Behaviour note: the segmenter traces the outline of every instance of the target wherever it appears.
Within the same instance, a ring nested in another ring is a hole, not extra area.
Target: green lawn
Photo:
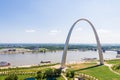
[[[100,66],[95,63],[84,63],[80,64],[75,64],[67,66],[70,67],[68,68],[73,70],[77,73],[82,73],[95,77],[99,80],[120,80],[120,76],[110,71],[108,67],[103,65],[101,66]],[[108,64],[114,64],[112,63],[116,64],[120,62],[119,60],[111,60],[106,62],[110,63]]]
[[[108,64],[112,64],[113,65],[112,69],[117,72],[120,73],[120,59],[113,59],[115,60],[110,60],[106,61]],[[116,66],[117,69],[115,69]]]
[[[68,65],[68,68],[73,70],[77,73],[82,73],[95,77],[99,80],[120,80],[120,76],[110,71],[108,67],[103,65],[99,66],[95,64],[97,63],[84,63],[82,64],[76,64]],[[31,72],[38,71],[42,69],[44,70],[45,69],[51,66],[51,65],[47,66],[37,67],[27,68],[23,68],[22,70],[22,68],[15,70],[17,69],[12,69],[8,70],[4,69],[6,70],[0,70],[1,72],[4,71],[9,71],[13,72],[16,71],[21,72],[19,71]],[[35,75],[33,74],[25,74],[23,75],[18,75],[18,79],[19,78],[18,80],[23,80],[26,78],[31,77],[35,77]],[[109,64],[115,64],[113,65],[118,64],[120,63],[120,59],[115,59],[117,60],[107,60],[106,62]],[[4,80],[6,76],[0,76],[0,80]],[[58,78],[56,79],[58,80],[65,80],[61,77],[60,77]]]
[[[114,74],[114,73],[110,71],[108,67],[103,65],[104,66],[97,66],[89,67],[77,70],[75,71],[77,72],[84,73],[95,77],[100,80],[120,80],[120,76],[116,74]]]
[[[4,71],[9,73],[9,74],[17,72],[15,73],[20,74],[22,75],[17,75],[18,76],[18,80],[24,80],[25,78],[34,77],[37,75],[35,74],[28,74],[30,72],[36,72],[40,70],[44,70],[50,67],[58,64],[58,63],[54,64],[50,64],[46,65],[37,66],[26,68],[16,68],[4,69],[0,69],[0,72],[4,72]],[[4,75],[0,75],[0,80],[6,80],[4,79],[8,76],[7,75],[3,76]],[[59,78],[56,79],[58,80],[64,80],[64,78],[63,77],[59,77]],[[23,71],[24,72],[29,72],[27,74],[23,74],[22,76]]]
[[[56,79],[58,80],[64,80],[64,78],[63,77],[59,77],[59,78]]]
[[[111,60],[108,60],[104,61],[107,62],[109,64],[114,64],[112,65],[116,64],[120,64],[120,59],[115,59]]]

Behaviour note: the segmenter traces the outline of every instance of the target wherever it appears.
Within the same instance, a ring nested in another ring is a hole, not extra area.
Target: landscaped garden
[[[89,75],[91,78],[91,76],[96,79],[101,80],[120,80],[120,75],[114,73],[110,70],[108,66],[102,65],[98,65],[95,63],[83,63],[81,64],[75,64],[69,65],[68,64],[69,70],[73,70],[74,71],[76,75],[74,76],[81,76],[82,78],[81,74]],[[108,60],[104,63],[106,64],[107,62],[107,64],[118,65],[120,63],[120,59],[116,59],[114,60]],[[117,71],[120,72],[120,65],[117,67],[119,67]],[[114,71],[113,67],[115,66],[111,67]],[[89,79],[92,80],[94,79]],[[84,78],[84,75],[83,76]]]
[[[61,72],[59,69],[51,68],[50,67],[58,64],[59,63],[56,64],[51,64],[39,66],[36,66],[28,68],[17,68],[3,69],[0,70],[0,80],[25,80],[27,78],[31,78],[31,77],[36,79],[37,80],[46,80],[48,78],[54,77],[52,78],[59,80],[64,80],[64,79],[61,75],[60,76]],[[12,76],[16,75],[15,76],[15,77]]]
[[[80,77],[86,80],[97,80],[95,79],[102,80],[118,80],[120,79],[120,75],[117,74],[111,71],[108,66],[104,65],[98,65],[97,63],[93,63],[87,62],[89,63],[85,62],[87,63],[71,64],[67,65],[67,69],[66,72],[63,73],[65,77],[69,79],[67,80],[73,80],[73,78],[78,77]],[[47,80],[45,79],[50,78],[52,77],[53,79],[60,80],[66,80],[60,75],[61,73],[62,72],[58,69],[56,69],[52,66],[58,65],[60,64],[47,64],[49,65],[36,66],[28,68],[16,68],[4,69],[0,69],[0,80],[4,80],[11,75],[16,74],[17,78],[17,80],[23,80],[27,78],[31,78],[31,77],[36,79],[37,80]],[[115,59],[117,60],[109,60],[105,61],[105,64],[114,65],[111,68],[112,70],[117,72],[120,73],[120,66],[119,61],[120,63],[120,59]]]
[[[111,69],[119,74],[120,74],[120,59],[115,59],[113,60],[108,60],[107,63],[112,64],[112,65]]]

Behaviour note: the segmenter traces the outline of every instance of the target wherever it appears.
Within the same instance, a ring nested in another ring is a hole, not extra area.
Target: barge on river
[[[0,62],[0,67],[3,67],[10,66],[10,63],[3,61]]]

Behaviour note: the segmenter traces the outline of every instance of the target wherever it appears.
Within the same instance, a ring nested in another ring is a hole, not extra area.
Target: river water
[[[57,51],[55,52],[39,53],[29,53],[21,54],[23,53],[17,54],[0,54],[0,61],[5,61],[11,63],[11,66],[14,67],[18,66],[27,65],[40,64],[41,61],[51,61],[53,63],[58,63],[56,62],[60,63],[62,58],[63,51]],[[67,63],[76,61],[80,61],[84,58],[95,58],[99,59],[98,53],[95,51],[68,51],[67,58]],[[112,51],[105,51],[107,52],[103,53],[104,59],[111,59],[116,58],[117,53]]]

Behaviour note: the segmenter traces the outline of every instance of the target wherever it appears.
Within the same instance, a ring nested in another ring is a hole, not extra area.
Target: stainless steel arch
[[[67,53],[68,47],[69,42],[71,34],[73,29],[77,22],[78,23],[80,21],[85,21],[89,23],[92,28],[96,39],[98,52],[99,53],[100,65],[103,65],[104,63],[102,51],[100,41],[97,33],[93,25],[89,20],[82,18],[83,19],[78,19],[71,27],[68,34],[65,44],[62,58],[61,64],[61,68],[64,68],[65,66]]]

